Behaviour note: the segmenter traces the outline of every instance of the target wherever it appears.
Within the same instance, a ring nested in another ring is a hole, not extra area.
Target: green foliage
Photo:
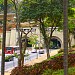
[[[62,69],[60,70],[58,70],[52,73],[54,74],[51,75],[64,75],[64,70]],[[72,68],[68,68],[68,75],[71,75],[75,73],[75,67],[70,67]]]
[[[38,20],[40,18],[44,19],[45,17],[51,17],[50,19],[53,19],[54,18],[54,16],[58,18],[58,17],[62,11],[58,10],[61,9],[61,4],[60,1],[58,1],[56,0],[51,3],[51,1],[50,0],[37,0],[36,2],[35,0],[30,1],[30,0],[27,1],[26,0],[23,0],[23,2],[22,2],[22,7],[21,7],[21,21],[23,21],[23,22],[26,21],[26,19],[35,19],[35,20]],[[60,5],[60,8],[59,5]],[[49,20],[52,21],[52,20]],[[56,4],[58,4],[56,5]],[[58,5],[58,6],[57,5]],[[53,16],[53,17],[52,17]]]
[[[58,54],[56,55],[55,56],[55,57],[51,59],[43,61],[43,62],[32,65],[34,66],[30,66],[16,67],[16,68],[12,70],[11,75],[17,75],[15,74],[20,75],[25,75],[23,74],[28,75],[43,75],[41,74],[46,75],[50,75],[48,74],[54,75],[63,75],[64,71],[63,73],[63,67],[64,69],[63,64],[63,55],[62,54]],[[75,72],[75,68],[69,68],[75,66],[75,60],[74,56],[75,58],[75,53],[69,53],[68,56],[68,65],[69,69],[68,72],[69,74],[68,75],[74,74]],[[53,74],[51,74],[51,73],[52,73]]]
[[[17,59],[18,58],[18,54],[16,53],[14,53],[14,55]]]
[[[35,47],[35,49],[39,49],[39,47]]]
[[[2,0],[0,0],[0,4],[3,4],[4,1]]]
[[[75,74],[75,67],[70,68],[68,70],[68,74],[70,75],[74,74],[73,75]]]
[[[52,75],[52,70],[50,69],[48,69],[44,71],[42,75]]]
[[[0,41],[1,43],[2,39],[0,36]]]
[[[64,71],[62,70],[58,70],[54,72],[53,71],[52,75],[64,75]]]
[[[75,48],[75,45],[73,45],[72,48]]]
[[[13,55],[9,55],[11,56],[6,56],[5,58],[5,62],[13,60]]]
[[[35,49],[40,49],[38,48],[43,49],[43,47],[42,47],[35,47]]]
[[[29,37],[29,41],[31,41],[27,43],[35,45],[37,44],[37,40],[38,36],[36,35],[32,35]]]
[[[16,11],[14,9],[14,5],[11,0],[6,1],[8,2],[7,5],[7,11],[10,12],[10,13]],[[4,9],[4,0],[0,0],[0,12],[2,13]]]
[[[42,75],[64,75],[64,70],[63,69],[54,71],[51,71],[51,69],[47,69],[49,70],[45,70],[45,73],[44,71]],[[75,67],[71,67],[73,68],[68,68],[68,75],[72,75],[73,74],[74,75],[75,73]],[[52,73],[51,74],[51,72],[52,72]]]

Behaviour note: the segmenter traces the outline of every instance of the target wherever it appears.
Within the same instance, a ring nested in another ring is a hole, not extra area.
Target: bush
[[[12,61],[13,60],[13,56],[11,54],[10,56],[6,56],[5,58],[5,62]]]
[[[75,45],[73,45],[72,48],[75,48]]]
[[[63,54],[57,54],[57,55],[55,55],[55,57],[49,60],[46,61],[46,60],[40,63],[39,63],[32,66],[23,66],[23,67],[16,67],[15,69],[12,70],[11,75],[42,75],[43,74],[43,72],[46,73],[44,75],[47,74],[49,72],[50,73],[49,71],[50,71],[50,70],[47,71],[44,70],[50,69],[55,71],[54,74],[51,75],[62,75],[63,73],[61,73],[59,72],[57,73],[57,70],[63,69],[65,67],[63,66]],[[68,66],[71,67],[75,66],[75,53],[70,53],[70,54],[68,54]],[[58,74],[59,73],[59,74]]]
[[[64,75],[64,70],[63,69],[54,71],[55,70],[47,69],[49,70],[45,70],[42,75]],[[68,75],[75,75],[75,67],[70,67],[72,68],[68,68]]]
[[[50,69],[48,69],[44,71],[42,75],[52,75],[52,72],[54,72]]]

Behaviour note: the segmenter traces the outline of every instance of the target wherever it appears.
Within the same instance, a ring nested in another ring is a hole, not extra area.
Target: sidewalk
[[[26,65],[35,65],[33,64],[38,63],[42,62],[42,61],[47,59],[47,54],[43,54],[39,57],[37,58],[39,59],[34,59],[26,63]],[[56,54],[57,54],[59,49],[55,49],[57,50],[54,50],[50,52],[50,56],[52,56]],[[11,71],[11,70],[7,71],[6,70],[5,75],[10,75]]]

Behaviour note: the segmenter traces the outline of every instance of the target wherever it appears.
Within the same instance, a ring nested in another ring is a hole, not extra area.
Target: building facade
[[[18,34],[16,30],[16,28],[12,28],[11,31],[7,31],[6,36],[6,46],[16,46],[17,44],[18,38]],[[53,33],[51,41],[53,42],[53,46],[56,47],[63,48],[64,44],[63,43],[63,31],[61,31],[63,30],[59,31],[56,29]],[[39,28],[37,27],[33,27],[32,32],[31,32],[26,36],[29,37],[33,34],[38,36],[37,40],[37,44],[39,47],[39,43],[42,47],[44,43],[43,41],[43,37],[41,33],[40,32]],[[71,43],[71,45],[74,45],[75,44],[74,40],[73,35],[70,35]],[[29,28],[23,28],[23,30],[27,30],[26,31],[31,29]],[[23,35],[22,34],[22,36],[23,36]]]

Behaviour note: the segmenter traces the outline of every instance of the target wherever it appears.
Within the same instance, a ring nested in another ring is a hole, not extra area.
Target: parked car
[[[52,49],[58,49],[58,47],[57,46],[53,46],[53,47],[50,48]]]
[[[40,54],[44,54],[44,50],[40,50],[39,53]]]
[[[35,49],[33,49],[31,53],[37,53],[37,50]]]

